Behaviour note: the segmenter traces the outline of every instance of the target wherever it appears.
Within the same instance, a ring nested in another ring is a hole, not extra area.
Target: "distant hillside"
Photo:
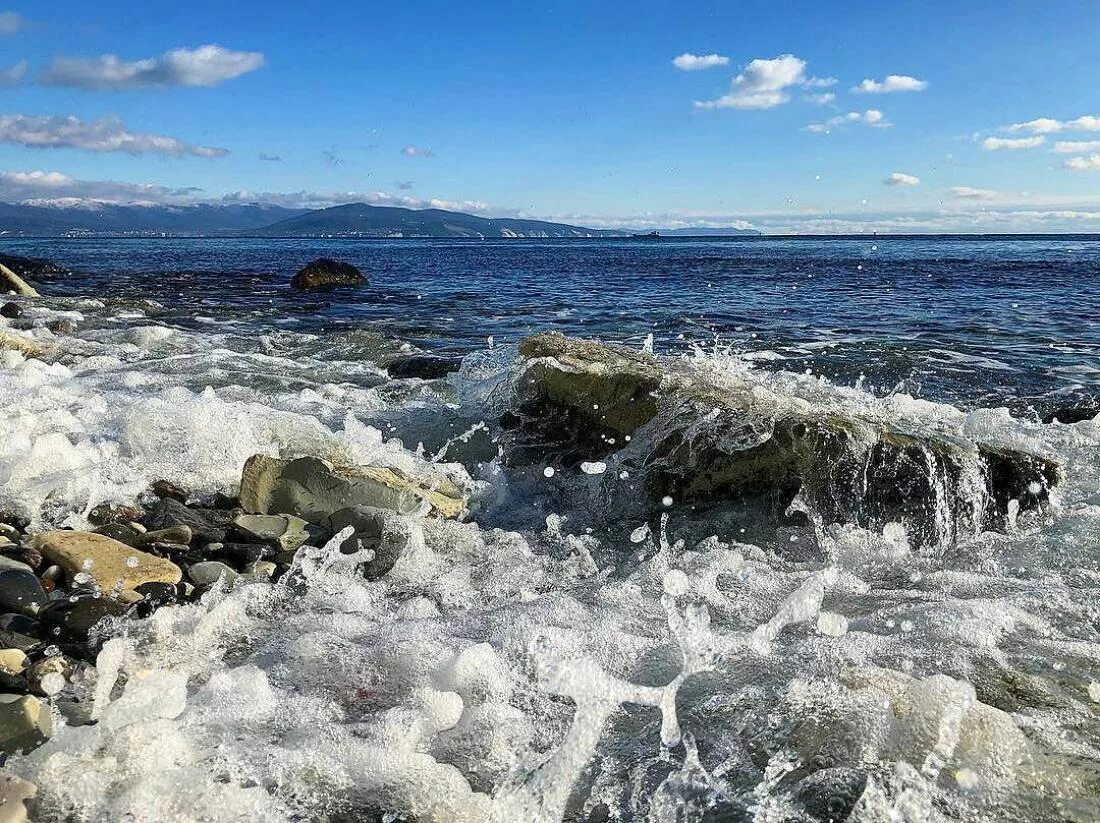
[[[522,237],[546,237],[550,238],[622,236],[625,232],[596,230],[544,221],[509,218],[488,218],[438,209],[415,210],[406,208],[375,206],[358,203],[325,208],[278,222],[248,234],[277,237],[330,236],[401,237],[441,238],[446,237],[491,238]]]
[[[681,228],[679,229],[663,230],[659,231],[662,236],[677,237],[718,237],[741,236],[762,236],[762,232],[752,229],[722,228]]]
[[[179,235],[205,235],[244,232],[303,214],[307,211],[260,204],[224,205],[199,204],[187,205],[124,205],[84,202],[72,204],[63,203],[38,203],[0,204],[0,235],[58,236],[88,234],[132,235],[170,234]]]

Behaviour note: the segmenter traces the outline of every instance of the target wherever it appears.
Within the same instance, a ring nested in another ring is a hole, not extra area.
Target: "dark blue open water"
[[[659,348],[674,349],[694,340],[709,345],[716,339],[741,351],[758,353],[760,366],[819,372],[848,385],[865,375],[865,385],[880,392],[895,389],[968,407],[1006,405],[1021,415],[1059,401],[1094,396],[1100,383],[1100,236],[1045,236],[1012,238],[919,237],[608,240],[400,241],[237,239],[120,239],[19,240],[4,243],[5,252],[47,257],[76,271],[76,277],[47,285],[52,292],[158,298],[169,310],[163,321],[188,326],[197,314],[303,331],[369,328],[433,351],[463,353],[486,346],[487,337],[506,344],[534,331],[553,329],[610,340],[640,342],[652,332]],[[370,287],[324,295],[292,293],[286,285],[298,266],[323,255],[356,263],[370,277]]]

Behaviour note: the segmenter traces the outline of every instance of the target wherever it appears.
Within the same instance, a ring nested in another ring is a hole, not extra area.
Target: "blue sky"
[[[770,231],[1100,231],[1100,2],[1079,2],[771,3],[482,2],[232,4],[197,0],[182,4],[56,1],[0,10],[0,200],[75,198],[159,202],[260,200],[321,206],[353,199],[418,206],[434,203],[490,214],[519,214],[604,226],[752,225]]]

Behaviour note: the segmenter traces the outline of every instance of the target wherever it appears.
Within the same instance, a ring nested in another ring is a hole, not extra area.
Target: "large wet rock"
[[[182,579],[182,570],[169,560],[137,550],[107,536],[89,532],[69,531],[53,531],[39,534],[32,538],[32,544],[47,558],[60,566],[71,580],[82,573],[106,592],[130,590],[144,583],[157,582],[176,584]]]
[[[7,266],[0,262],[0,293],[8,293],[17,295],[23,297],[32,298],[39,297],[39,293],[17,273]]]
[[[359,506],[370,506],[410,514],[419,512],[452,518],[459,517],[465,510],[468,500],[454,484],[442,478],[434,479],[418,478],[394,468],[377,466],[335,467],[318,458],[279,459],[256,454],[246,462],[242,475],[240,502],[247,512],[261,514],[291,514],[318,525],[324,525],[332,514],[342,509]]]
[[[4,265],[24,279],[31,280],[40,280],[54,278],[70,273],[67,269],[44,258],[35,258],[4,254],[0,254],[0,264]]]
[[[1022,510],[1037,504],[1060,479],[1060,468],[1052,460],[993,442],[973,441],[947,426],[918,425],[875,409],[840,390],[814,399],[787,393],[794,384],[780,386],[752,373],[702,368],[691,362],[554,334],[541,334],[520,343],[523,369],[516,381],[513,408],[500,422],[513,432],[513,459],[552,461],[569,466],[613,456],[633,473],[641,473],[653,500],[668,495],[680,504],[753,498],[764,500],[783,513],[796,497],[825,522],[844,522],[879,529],[891,521],[902,521],[919,544],[952,542],[960,536],[1005,523],[1013,500]]]
[[[233,510],[190,508],[174,497],[165,497],[158,501],[142,518],[142,522],[151,532],[162,531],[168,529],[179,530],[186,526],[190,532],[192,541],[199,545],[224,542],[235,517],[241,512]]]
[[[367,280],[358,268],[348,263],[325,258],[320,258],[309,263],[296,273],[290,282],[293,289],[303,290],[344,286],[354,286],[366,284]]]

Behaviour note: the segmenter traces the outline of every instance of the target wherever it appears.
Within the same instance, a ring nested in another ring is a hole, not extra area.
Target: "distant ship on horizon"
[[[632,238],[647,239],[655,239],[660,237],[660,233],[655,230],[648,233],[637,233],[631,234]]]

